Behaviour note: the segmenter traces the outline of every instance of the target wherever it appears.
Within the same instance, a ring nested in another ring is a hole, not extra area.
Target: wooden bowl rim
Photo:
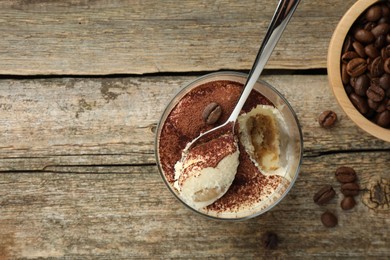
[[[343,110],[352,121],[362,129],[368,133],[376,137],[385,141],[390,142],[390,129],[386,129],[377,125],[366,118],[354,107],[344,89],[341,79],[341,70],[340,65],[341,53],[345,38],[351,26],[356,20],[368,7],[381,0],[359,0],[347,11],[338,24],[333,34],[329,45],[327,62],[328,80],[332,91],[337,101]]]

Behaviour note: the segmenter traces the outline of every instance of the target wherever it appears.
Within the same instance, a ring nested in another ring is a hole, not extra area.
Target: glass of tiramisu
[[[231,131],[225,131],[206,141],[188,149],[190,142],[204,132],[223,124],[229,117],[239,98],[248,75],[234,72],[216,72],[199,78],[182,88],[169,103],[162,115],[156,133],[155,151],[157,164],[162,178],[175,197],[190,209],[207,217],[224,220],[244,220],[263,214],[281,201],[292,187],[298,175],[303,153],[302,133],[295,113],[285,98],[274,88],[264,81],[259,80],[254,87]]]

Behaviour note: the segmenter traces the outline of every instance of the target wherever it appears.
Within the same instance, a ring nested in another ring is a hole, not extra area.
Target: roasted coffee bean
[[[364,25],[363,29],[369,31],[370,31],[378,24],[375,22],[368,22]]]
[[[381,126],[386,128],[390,126],[390,110],[387,109],[377,115],[376,119],[376,123]]]
[[[373,45],[375,44],[370,44],[366,46],[365,47],[365,52],[367,56],[371,58],[375,58],[379,56],[380,55],[380,51]]]
[[[370,99],[367,100],[367,101],[369,108],[370,108],[376,111],[379,107],[381,104],[380,102],[375,102]]]
[[[390,57],[386,59],[384,63],[384,67],[383,65],[384,68],[384,71],[389,74],[390,74]]]
[[[342,66],[341,71],[342,83],[345,85],[349,83],[350,79],[350,77],[348,73],[347,74],[346,65],[344,62],[341,66]]]
[[[352,59],[347,65],[347,73],[352,77],[356,77],[362,74],[366,71],[367,67],[367,63],[365,59],[361,58],[354,58],[356,59]]]
[[[390,97],[389,99],[385,101],[385,106],[387,110],[390,110]]]
[[[321,216],[321,221],[325,227],[335,227],[337,225],[338,221],[337,217],[331,212],[327,210]]]
[[[369,31],[363,29],[358,29],[354,35],[355,39],[360,42],[366,44],[373,42],[375,39],[374,35]]]
[[[365,49],[363,45],[359,42],[356,41],[352,43],[353,48],[358,55],[362,58],[365,58],[366,56]]]
[[[354,90],[352,86],[350,85],[345,85],[344,88],[347,94],[348,95],[349,95],[354,92]]]
[[[221,116],[222,112],[222,108],[221,107],[218,103],[213,102],[206,106],[202,114],[202,117],[205,122],[210,125],[216,123]]]
[[[325,110],[327,111],[324,111],[320,114],[318,119],[319,125],[323,127],[324,128],[328,128],[333,127],[337,120],[337,114],[333,111],[329,110]]]
[[[371,30],[371,33],[375,36],[373,37],[377,38],[381,35],[385,35],[389,32],[390,28],[390,25],[386,23],[381,23],[379,24]]]
[[[370,80],[366,74],[363,74],[356,78],[356,80],[354,86],[355,93],[359,95],[360,96],[366,96],[366,92],[368,89],[370,85]]]
[[[377,38],[374,43],[374,47],[378,49],[378,51],[378,52],[380,56],[380,52],[379,50],[380,50],[385,46],[386,42],[386,37],[385,35],[381,35],[378,37]]]
[[[381,49],[381,56],[383,60],[387,60],[385,59],[390,58],[390,44],[385,47]],[[387,73],[389,73],[388,71]]]
[[[264,233],[262,237],[262,243],[264,248],[267,249],[276,249],[279,242],[278,235],[272,232],[268,231]]]
[[[390,89],[390,74],[386,73],[384,74],[379,78],[378,83],[384,90],[386,90]]]
[[[350,61],[355,58],[357,58],[360,56],[354,51],[348,51],[343,54],[341,58],[342,62],[346,64]]]
[[[354,182],[349,182],[351,183],[344,183],[341,187],[340,191],[346,196],[355,196],[359,193],[360,189],[359,185],[358,184]]]
[[[335,172],[335,176],[338,181],[342,183],[347,183],[356,181],[357,177],[355,170],[353,168],[345,166],[340,166],[342,167],[337,168]]]
[[[366,92],[367,97],[373,101],[375,102],[379,102],[383,100],[385,96],[385,92],[380,86],[376,85],[371,85]]]
[[[372,77],[379,77],[383,75],[385,71],[384,70],[384,62],[381,56],[379,56],[375,58],[370,65],[370,70],[369,68]]]
[[[374,22],[378,20],[382,17],[382,7],[378,5],[373,5],[366,11],[365,18],[368,20],[366,21]]]
[[[331,185],[324,185],[314,194],[313,199],[314,202],[319,205],[323,205],[328,202],[334,198],[336,193]]]
[[[350,36],[348,35],[345,40],[343,45],[342,52],[343,53],[348,52],[348,51],[352,50],[352,40]]]
[[[340,204],[341,208],[344,210],[349,210],[353,208],[356,204],[356,202],[354,198],[355,197],[349,196],[345,196],[347,197],[344,197]]]
[[[351,93],[349,96],[350,99],[352,103],[358,110],[363,115],[368,113],[369,109],[367,101],[368,100],[360,96],[355,93]]]

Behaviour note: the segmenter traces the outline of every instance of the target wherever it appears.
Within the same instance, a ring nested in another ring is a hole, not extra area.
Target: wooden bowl
[[[356,109],[349,99],[344,88],[341,78],[341,57],[343,44],[349,30],[358,17],[370,6],[379,1],[380,0],[359,0],[347,11],[340,21],[335,30],[331,39],[328,51],[327,65],[328,79],[333,93],[341,107],[350,119],[358,126],[365,131],[374,136],[385,141],[390,142],[390,130],[377,125],[366,118]]]

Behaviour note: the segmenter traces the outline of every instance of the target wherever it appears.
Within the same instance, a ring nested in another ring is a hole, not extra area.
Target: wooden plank
[[[343,153],[305,158],[296,184],[283,201],[269,212],[254,219],[237,223],[213,221],[193,213],[178,202],[167,189],[154,166],[86,167],[59,167],[44,173],[22,173],[0,174],[0,259],[51,257],[58,258],[101,258],[118,259],[141,258],[241,258],[245,259],[262,258],[294,258],[305,259],[338,257],[383,259],[389,258],[390,226],[389,211],[375,212],[366,207],[362,199],[372,180],[380,176],[388,178],[390,152],[359,152],[357,153]],[[342,211],[339,206],[342,196],[339,190],[340,185],[335,179],[334,174],[335,168],[344,165],[352,166],[357,171],[362,192],[357,198],[357,206],[349,211]],[[323,207],[313,203],[312,196],[322,184],[331,184],[336,191],[336,198]],[[266,231],[275,231],[282,240],[276,250],[264,250],[261,244],[261,236]],[[320,215],[327,209],[338,215],[339,223],[337,227],[330,229],[323,227],[320,221]]]
[[[198,0],[184,1],[137,1],[101,0],[93,1],[69,0],[65,1],[3,0],[0,4],[0,30],[2,34],[0,41],[0,74],[13,75],[33,75],[38,74],[79,75],[136,74],[160,72],[212,71],[222,69],[249,70],[255,57],[277,3],[273,0],[255,1],[244,0],[240,1],[226,0],[210,2]],[[328,45],[332,34],[340,18],[356,0],[327,0],[325,1],[302,1],[266,67],[269,68],[305,69],[310,68],[325,68]]]
[[[166,105],[181,86],[194,79],[194,77],[127,77],[125,78],[99,78],[93,79],[71,78],[24,80],[0,80],[0,154],[0,171],[19,171],[42,170],[54,165],[98,165],[151,164],[155,162],[154,153],[154,140],[156,125]],[[390,144],[372,137],[356,127],[339,108],[327,85],[326,76],[278,75],[270,75],[263,78],[281,91],[290,102],[296,112],[302,128],[306,156],[337,151],[354,150],[390,149]],[[333,129],[322,129],[317,122],[318,113],[330,108],[339,114],[339,121]]]

